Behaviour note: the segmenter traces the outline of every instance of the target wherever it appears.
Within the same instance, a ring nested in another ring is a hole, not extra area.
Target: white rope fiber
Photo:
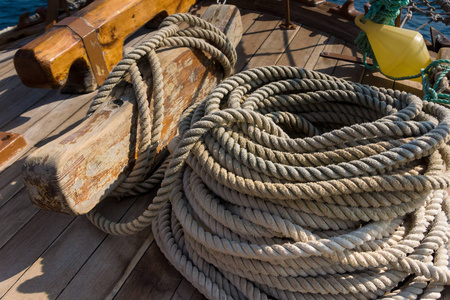
[[[165,98],[161,65],[156,51],[161,48],[188,47],[201,50],[209,54],[222,65],[225,77],[229,76],[237,58],[235,50],[224,33],[211,24],[195,16],[185,13],[180,13],[169,16],[162,22],[158,31],[148,40],[127,54],[112,71],[94,99],[88,112],[88,116],[92,115],[105,101],[111,100],[111,92],[115,89],[123,94],[127,94],[128,98],[135,100],[138,110],[139,130],[137,146],[129,151],[138,150],[136,161],[128,176],[110,195],[115,196],[124,196],[140,194],[157,186],[162,180],[167,162],[163,163],[159,170],[149,176],[150,169],[154,164],[157,147],[161,134],[164,117],[164,102]],[[87,215],[89,220],[100,229],[110,234],[121,235],[133,234],[149,226],[153,219],[162,208],[163,203],[152,202],[140,217],[126,223],[116,223],[106,218],[94,208]],[[144,78],[138,66],[146,56],[150,65],[150,76]],[[134,89],[126,89],[119,84],[130,80]],[[195,27],[180,30],[179,25],[184,22]],[[150,101],[153,96],[153,114],[150,115]]]
[[[91,107],[90,115],[111,95],[111,91],[125,78],[129,78],[135,90],[129,96],[136,99],[139,113],[138,158],[129,178],[114,192],[118,194],[137,194],[157,185],[165,171],[164,179],[156,197],[143,214],[131,222],[121,224],[109,221],[94,209],[87,216],[96,226],[108,233],[119,235],[134,234],[153,223],[153,233],[160,248],[175,267],[207,297],[213,299],[407,299],[438,299],[444,286],[450,283],[447,249],[448,245],[450,204],[447,190],[450,184],[449,109],[405,93],[352,83],[319,73],[291,67],[262,67],[237,74],[222,82],[203,102],[190,106],[179,123],[179,134],[171,143],[171,159],[166,161],[161,169],[147,179],[149,170],[152,166],[164,116],[162,74],[156,51],[157,47],[190,46],[207,51],[223,65],[225,76],[229,75],[237,56],[224,35],[206,22],[185,14],[177,14],[166,19],[152,39],[126,55],[106,80]],[[144,79],[139,68],[139,59],[149,58],[152,77]],[[180,31],[177,24],[182,21],[203,28]],[[149,113],[148,87],[153,87],[153,117]]]
[[[437,104],[423,101],[415,96],[397,91],[381,89],[348,82],[319,73],[291,67],[263,67],[236,74],[223,82],[200,104],[190,108],[180,122],[171,160],[155,202],[166,204],[153,223],[153,233],[160,248],[173,265],[207,297],[213,299],[401,299],[438,299],[444,286],[450,283],[450,273],[447,260],[450,204],[447,191],[450,183],[449,110]]]

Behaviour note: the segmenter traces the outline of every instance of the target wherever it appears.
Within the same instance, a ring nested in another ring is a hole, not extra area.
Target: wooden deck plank
[[[270,34],[253,56],[244,68],[244,69],[248,69],[256,67],[274,65],[279,61],[283,54],[289,47],[289,45],[297,33],[301,26],[296,26],[296,28],[292,30],[284,30],[279,27],[280,21],[273,29]]]
[[[4,205],[16,194],[23,188],[22,180],[20,175],[21,173],[21,165],[20,168],[13,169],[9,168],[4,171],[5,172],[0,173],[0,209]]]
[[[338,62],[337,60],[320,56],[319,56],[315,65],[313,68],[314,71],[317,71],[326,74],[331,75],[333,72]],[[332,53],[336,53],[341,54],[344,48],[345,44],[345,42],[341,40],[334,37],[329,37],[328,41],[323,50],[324,51]]]
[[[0,69],[6,65],[12,63],[12,59],[17,51],[17,49],[12,49],[14,50],[3,50],[0,54]]]
[[[283,54],[277,64],[282,65],[293,66],[301,68],[305,67],[306,63],[313,52],[315,48],[323,37],[323,34],[319,32],[308,27],[302,26],[299,30],[289,46]]]
[[[344,62],[346,61],[339,60],[334,70],[331,75],[347,80],[355,82],[361,82],[364,74],[365,69],[362,65],[349,62]],[[346,44],[342,52],[343,55],[353,56],[358,57],[362,57],[361,52],[354,46],[347,43]]]
[[[33,263],[35,263],[42,254],[49,246],[73,220],[73,216],[58,214],[52,212],[40,211],[37,215],[8,242],[4,247],[0,249],[0,280],[0,298],[17,282]],[[21,288],[18,295],[21,295]]]
[[[165,258],[156,244],[157,243],[153,243],[134,270],[120,291],[114,299],[116,300],[139,299],[170,299],[181,282],[183,277]]]
[[[39,131],[48,126],[48,121],[53,120],[52,124],[59,124],[66,120],[68,116],[72,115],[77,110],[93,98],[96,92],[80,95],[66,94],[62,94],[57,91],[55,91],[43,98],[15,119],[0,128],[2,131],[12,130],[25,136],[28,135],[34,142],[43,136],[41,135],[34,137],[33,135],[37,130],[33,128],[39,128]],[[48,130],[46,135],[57,127],[56,125],[49,132]]]
[[[238,58],[234,68],[234,73],[240,72],[247,64],[251,60],[255,53],[261,46],[274,29],[279,23],[281,19],[271,16],[265,15],[261,15],[257,18],[256,18],[249,28],[245,31],[240,42],[236,48]],[[249,17],[257,17],[251,15]]]
[[[196,290],[195,288],[187,279],[183,278],[183,279],[175,291],[173,296],[169,299],[172,300],[179,300],[190,299],[193,295]]]
[[[0,248],[4,246],[38,211],[38,209],[31,205],[31,202],[26,191],[23,189],[15,195],[8,203],[1,207],[0,214]]]
[[[12,97],[15,99],[10,99],[12,90],[13,90],[21,86],[22,86],[22,84],[16,73],[15,69],[12,67],[11,69],[5,70],[2,74],[0,82],[0,107],[3,111],[4,107],[7,107],[11,101],[15,100],[16,104],[18,100],[18,98]],[[10,65],[13,66],[12,62]]]
[[[323,34],[319,39],[318,43],[317,43],[312,52],[308,58],[306,63],[304,66],[304,68],[309,70],[313,70],[320,56],[320,53],[323,52],[326,45],[329,41],[331,37],[327,34]]]
[[[104,298],[105,300],[114,298],[122,287],[124,283],[128,278],[133,271],[137,264],[141,259],[144,254],[147,250],[154,242],[154,238],[150,229],[148,235],[146,233],[142,233],[147,236],[146,238],[138,250],[134,253],[133,257],[128,264],[125,270],[122,272],[120,277],[115,284],[115,285],[110,291],[108,295]]]
[[[25,114],[28,110],[41,101],[46,101],[43,99],[50,99],[54,97],[58,92],[54,91],[39,89],[33,89],[20,85],[4,93],[8,100],[4,101],[0,104],[2,107],[0,111],[0,128],[10,128],[6,130],[14,131],[18,130],[12,125],[18,123],[13,121],[18,118],[26,118],[20,115]],[[20,98],[20,105],[16,104]],[[8,123],[12,123],[9,126]]]
[[[15,71],[13,72],[16,73],[15,70],[14,65],[12,61],[13,60],[8,60],[0,64],[0,74],[5,74],[2,76],[2,80],[4,77],[6,80],[11,71]]]
[[[97,245],[104,237],[100,232],[88,232],[92,225],[87,221],[80,218],[74,221],[63,234],[59,236],[56,242],[39,257],[13,286],[4,297],[3,299],[14,299],[19,292],[22,299],[44,299],[49,298],[54,299],[72,278],[74,274],[81,266],[86,258],[89,257]],[[77,243],[69,243],[68,237],[77,238]]]
[[[191,297],[190,296],[190,300],[204,300],[206,299],[204,295],[197,290],[195,290],[195,291]]]
[[[77,217],[65,230],[28,269],[6,294],[3,299],[14,299],[18,293],[22,299],[55,299],[73,278],[86,261],[103,241],[107,235],[97,229],[84,217]],[[119,220],[132,204],[126,201],[121,201],[114,210],[107,208],[106,210],[111,219],[115,220]],[[111,251],[117,251],[117,249],[111,249]],[[83,299],[93,299],[88,297]]]
[[[244,9],[239,9],[241,15],[242,31],[244,32],[242,32],[244,35],[255,22],[257,19],[261,17],[261,14],[258,12],[248,10]]]
[[[111,299],[124,283],[140,259],[152,242],[151,229],[147,228],[136,235],[126,236],[108,236],[100,243],[95,244],[97,247],[90,257],[83,260],[84,264],[65,288],[58,297],[58,299]],[[141,213],[148,204],[148,200],[155,195],[156,191],[153,194],[139,197],[126,214],[123,219],[127,221]],[[127,204],[131,206],[133,199],[128,199],[107,207],[109,211],[121,211],[118,206]],[[90,223],[88,228],[82,234],[87,235],[93,231],[104,234]],[[75,237],[68,235],[68,243],[76,243],[77,241]],[[101,278],[101,284],[94,285],[88,284],[91,282],[98,282],[98,278]],[[147,245],[142,249],[142,245]]]

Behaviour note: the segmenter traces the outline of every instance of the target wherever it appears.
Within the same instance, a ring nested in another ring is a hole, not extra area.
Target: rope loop
[[[133,89],[116,92],[114,96],[136,103],[138,110],[139,131],[137,145],[131,151],[138,149],[135,163],[127,178],[110,194],[114,196],[122,196],[135,195],[145,192],[158,185],[162,179],[168,162],[163,163],[159,171],[150,176],[148,174],[155,161],[157,147],[161,134],[164,117],[164,101],[165,97],[162,71],[157,51],[163,47],[189,47],[201,50],[208,53],[223,66],[225,77],[229,76],[236,61],[236,51],[224,33],[211,24],[195,16],[180,13],[169,16],[161,23],[160,28],[151,38],[126,54],[112,71],[94,99],[87,115],[91,115],[104,103],[113,98],[112,94],[113,90],[120,90],[117,85],[129,76]],[[154,201],[141,216],[127,223],[117,223],[107,219],[94,209],[86,215],[95,226],[108,233],[119,235],[133,234],[149,226],[152,220],[161,208],[163,204]],[[146,58],[149,62],[151,71],[145,80],[138,66],[140,60]],[[196,27],[180,30],[179,25],[183,22]],[[150,105],[152,105],[153,115],[150,115]],[[147,94],[152,89],[152,95]],[[153,97],[152,104],[150,104],[151,97]]]
[[[406,93],[347,82],[327,75],[292,67],[272,66],[248,70],[232,76],[220,83],[204,101],[187,110],[180,123],[179,135],[170,149],[172,157],[155,201],[163,207],[153,222],[153,233],[159,246],[174,266],[203,293],[210,298],[276,298],[371,299],[384,296],[409,295],[415,297],[441,291],[450,281],[450,272],[447,266],[449,199],[447,190],[450,186],[450,153],[447,144],[450,138],[450,112],[447,108]]]

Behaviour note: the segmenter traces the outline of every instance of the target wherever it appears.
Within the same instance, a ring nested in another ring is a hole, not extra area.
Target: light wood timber
[[[67,84],[70,88],[67,92],[79,92],[95,90],[96,85],[92,78],[91,64],[89,60],[81,37],[67,27],[55,27],[21,48],[15,55],[14,61],[17,72],[23,83],[30,87],[60,89]],[[74,14],[75,17],[81,18],[95,29],[108,69],[111,70],[122,58],[124,39],[151,19],[161,13],[168,15],[178,12],[185,12],[196,2],[192,0],[98,0]],[[72,82],[67,83],[70,76]]]
[[[444,47],[439,50],[436,60],[437,59],[448,59],[446,60],[450,59],[450,47]]]
[[[25,160],[23,177],[25,185],[34,204],[41,208],[72,214],[83,214],[89,211],[125,179],[135,159],[135,134],[131,133],[137,118],[133,112],[132,99],[122,99],[106,103],[94,114],[72,130],[33,153]],[[166,95],[163,128],[157,151],[157,157],[176,133],[178,121],[184,109],[193,102],[206,96],[223,77],[222,66],[199,51],[193,51],[187,48],[176,48],[162,51],[159,55],[163,72]],[[242,33],[239,11],[233,6],[221,6],[213,5],[203,15],[204,19],[214,24],[226,34],[235,47],[239,41]],[[126,88],[131,88],[130,84],[122,81]],[[141,60],[138,65],[143,64],[147,61]]]

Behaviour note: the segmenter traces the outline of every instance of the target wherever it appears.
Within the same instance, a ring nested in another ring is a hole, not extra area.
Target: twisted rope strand
[[[152,223],[156,241],[172,264],[205,295],[212,299],[266,299],[271,297],[283,299],[395,299],[402,297],[436,299],[445,284],[450,284],[450,272],[447,266],[447,251],[449,236],[450,199],[446,190],[450,187],[449,165],[450,111],[446,108],[405,93],[346,82],[327,75],[295,68],[274,66],[248,70],[224,80],[202,103],[190,108],[180,122],[179,136],[174,139],[172,157],[155,201],[165,206]]]
[[[145,192],[159,184],[168,165],[168,159],[156,173],[146,179],[156,156],[157,147],[161,134],[164,116],[164,93],[162,69],[156,50],[162,47],[189,47],[198,49],[206,52],[219,61],[224,69],[225,76],[229,76],[236,60],[236,52],[226,36],[214,26],[199,18],[188,14],[175,14],[166,18],[162,23],[158,32],[135,49],[126,54],[122,61],[114,68],[94,99],[88,112],[88,116],[92,115],[101,105],[109,100],[112,92],[125,78],[129,73],[138,109],[139,130],[137,146],[138,151],[135,163],[127,178],[113,191],[112,195],[126,196]],[[149,226],[153,219],[164,206],[164,202],[155,201],[138,217],[128,223],[117,223],[107,219],[94,209],[87,214],[89,220],[100,229],[110,234],[121,235],[133,234]],[[139,60],[145,57],[149,60],[150,66],[150,75],[145,81],[138,67]],[[200,27],[192,29],[180,30],[178,25],[184,21],[190,25]],[[147,93],[151,86],[153,102]],[[153,116],[149,115],[151,102],[153,106]]]

